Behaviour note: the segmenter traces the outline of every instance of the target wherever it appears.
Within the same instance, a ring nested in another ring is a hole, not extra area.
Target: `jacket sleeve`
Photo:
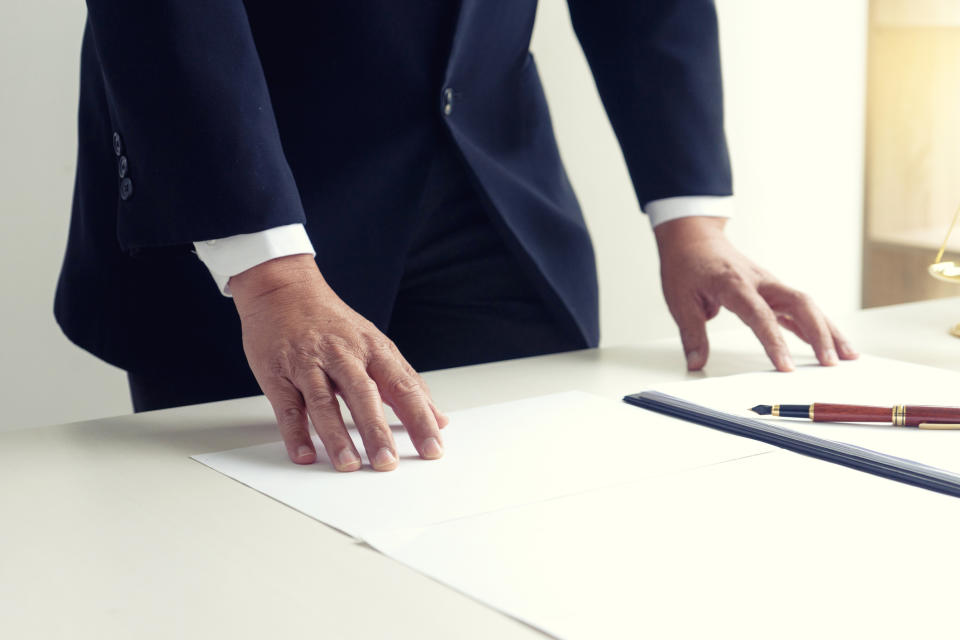
[[[253,232],[306,220],[295,182],[284,156],[266,82],[242,0],[157,0],[149,3],[118,0],[87,0],[89,25],[101,67],[113,131],[112,140],[105,145],[129,181],[118,180],[118,238],[124,249],[157,247]]]
[[[656,199],[683,196],[732,194],[732,180],[723,123],[723,101],[717,17],[713,0],[568,0],[573,26],[590,65],[600,96],[623,151],[641,207]]]

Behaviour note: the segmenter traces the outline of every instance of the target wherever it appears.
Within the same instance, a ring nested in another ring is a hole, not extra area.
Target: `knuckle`
[[[370,418],[358,424],[358,428],[361,432],[369,451],[371,445],[377,449],[384,446],[391,447],[392,443],[391,430],[385,421],[375,418]]]
[[[342,370],[353,366],[362,360],[361,356],[362,350],[342,336],[334,335],[323,335],[318,338],[316,343],[314,361],[319,363],[321,367],[325,369]]]
[[[726,264],[717,271],[714,277],[714,282],[715,286],[726,288],[741,288],[746,286],[746,279],[740,270],[736,269],[733,265]]]
[[[308,362],[314,362],[316,359],[318,354],[310,345],[301,344],[292,349],[292,354],[291,361],[301,365]]]
[[[724,306],[732,308],[734,307],[749,308],[753,306],[751,292],[742,280],[735,284],[724,284],[713,288],[718,302]]]
[[[324,359],[319,366],[325,371],[330,372],[330,374],[338,383],[338,387],[344,387],[340,384],[340,380],[355,375],[355,371],[362,366],[358,361],[356,357],[351,354],[344,353],[332,355]],[[349,391],[353,387],[353,382],[347,384],[345,388]]]
[[[311,388],[304,393],[304,398],[309,407],[314,410],[318,410],[324,413],[329,413],[336,409],[339,410],[339,404],[335,396],[331,390],[323,387],[316,386]]]
[[[348,383],[346,390],[351,396],[362,399],[370,398],[375,396],[379,398],[378,388],[376,384],[371,378],[365,376],[355,378]]]
[[[285,365],[290,377],[296,379],[308,373],[317,366],[318,360],[316,352],[303,344],[299,344],[290,348],[285,355]]]
[[[321,361],[324,366],[340,366],[356,358],[358,350],[355,344],[343,336],[329,333],[325,333],[316,337],[310,346],[314,359]]]
[[[383,342],[387,350],[392,353],[398,355],[400,354],[400,351],[393,340],[388,337],[384,335],[382,336]]]
[[[362,341],[371,353],[389,353],[393,345],[392,341],[380,332],[375,329],[371,331],[366,331],[361,334]]]
[[[376,367],[386,367],[401,359],[399,351],[391,340],[381,333],[377,331],[364,334],[362,340],[363,348],[362,353],[363,359],[368,365]]]
[[[278,423],[281,427],[289,430],[294,429],[300,426],[302,422],[303,412],[299,407],[291,405],[279,408],[276,412]]]
[[[344,337],[336,334],[328,333],[322,333],[314,338],[310,347],[321,353],[341,353],[349,350],[349,343]]]
[[[408,366],[408,372],[415,380],[419,386],[421,390],[429,396],[430,392],[429,387],[425,379],[417,372]]]
[[[298,421],[296,424],[280,424],[279,427],[284,440],[288,442],[296,442],[308,440],[310,439],[309,433],[306,427]]]
[[[276,351],[268,362],[266,369],[271,377],[280,378],[286,377],[290,372],[290,360],[289,351],[284,348]]]
[[[394,364],[397,360],[396,356],[390,351],[384,348],[376,348],[370,352],[368,359],[368,366],[373,370],[381,372],[388,371]]]
[[[399,400],[413,398],[421,395],[421,389],[416,379],[408,375],[394,377],[388,384],[388,391],[392,397]]]
[[[791,290],[788,295],[791,305],[798,307],[812,307],[812,298],[804,292],[797,290]]]

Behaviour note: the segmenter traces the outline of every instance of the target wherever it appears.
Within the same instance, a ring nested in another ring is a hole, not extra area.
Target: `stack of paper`
[[[282,443],[198,456],[197,460],[354,537],[415,569],[556,637],[589,639],[623,637],[783,637],[840,636],[931,637],[953,625],[952,577],[960,574],[960,560],[952,550],[960,522],[960,501],[616,402],[573,392],[454,413],[445,434],[446,458],[433,462],[421,461],[400,432],[401,463],[397,472],[336,474],[325,461],[304,468],[289,463]],[[810,369],[791,374],[767,373],[663,386],[662,391],[742,416],[754,404],[829,402],[876,404],[953,404],[960,375],[893,362],[866,359],[831,369]],[[960,432],[922,432],[887,426],[797,425],[797,429],[960,470]]]

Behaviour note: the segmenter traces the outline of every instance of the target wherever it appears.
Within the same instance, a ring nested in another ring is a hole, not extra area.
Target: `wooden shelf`
[[[924,227],[911,229],[900,232],[871,232],[867,239],[872,242],[924,250],[928,250],[932,261],[942,242],[947,230],[946,226],[940,227]],[[960,253],[960,229],[955,229],[947,246],[947,251],[953,253]]]
[[[960,197],[960,75],[960,0],[872,0],[870,7],[866,195],[862,303],[867,307],[958,295],[960,287],[933,279],[926,271],[940,247]],[[948,246],[949,260],[960,254],[960,229],[954,231]]]

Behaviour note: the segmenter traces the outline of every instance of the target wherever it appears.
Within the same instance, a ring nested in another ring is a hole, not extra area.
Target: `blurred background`
[[[960,116],[960,65],[960,0],[717,0],[725,81],[727,126],[735,177],[737,215],[727,228],[743,251],[791,285],[813,294],[827,313],[838,318],[861,307],[955,294],[949,285],[936,283],[924,273],[960,199],[960,185],[952,179],[960,165]],[[124,374],[70,345],[52,319],[52,299],[67,233],[76,149],[76,110],[80,40],[85,17],[85,4],[35,0],[6,0],[0,7],[0,247],[0,430],[87,419],[131,411]],[[532,46],[550,103],[561,151],[591,228],[599,263],[603,345],[675,335],[675,330],[660,293],[656,252],[649,224],[639,209],[617,144],[606,118],[562,0],[541,0]],[[710,329],[744,330],[727,314],[721,314]]]

